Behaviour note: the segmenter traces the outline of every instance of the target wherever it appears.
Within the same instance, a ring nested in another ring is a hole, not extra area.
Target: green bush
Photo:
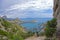
[[[10,27],[12,24],[6,20],[3,19],[1,23],[2,25],[6,27]]]
[[[45,30],[45,33],[46,37],[53,37],[56,31],[56,27],[57,23],[55,18],[51,19],[53,20],[47,22]]]
[[[27,33],[21,33],[21,35],[24,39],[34,35],[35,34],[31,31],[27,31]]]

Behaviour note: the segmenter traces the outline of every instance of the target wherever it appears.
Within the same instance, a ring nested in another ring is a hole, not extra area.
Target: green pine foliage
[[[55,18],[51,19],[53,20],[48,21],[46,25],[45,32],[46,37],[53,37],[56,31],[56,27],[57,23]]]

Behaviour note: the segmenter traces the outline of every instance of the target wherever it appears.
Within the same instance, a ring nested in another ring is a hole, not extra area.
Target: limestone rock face
[[[56,18],[57,18],[57,37],[59,37],[60,39],[60,0],[54,0],[54,12],[53,16]]]

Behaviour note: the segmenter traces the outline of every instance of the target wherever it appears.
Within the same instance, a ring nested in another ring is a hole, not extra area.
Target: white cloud
[[[36,18],[46,18],[46,17],[50,18],[54,17],[52,15],[54,14],[50,13],[45,13],[41,12],[43,13],[37,13],[42,10],[42,11],[48,9],[52,9],[53,7],[53,0],[35,0],[31,1],[25,2],[21,4],[16,4],[11,6],[6,9],[6,13],[5,14],[9,17],[14,18],[18,17],[23,18],[30,18],[28,17],[33,18],[31,17]],[[33,10],[38,11],[32,15],[31,14],[27,14],[27,13],[22,10],[24,10],[28,12],[26,9],[30,10],[30,8],[34,9],[31,11],[35,11]],[[21,11],[22,11],[22,13],[17,13]],[[15,12],[12,11],[13,9],[14,11]],[[17,12],[16,10],[17,8]],[[18,12],[18,10],[19,10],[19,11]]]
[[[53,14],[49,13],[44,13],[46,14],[42,13],[40,14],[38,14],[37,18],[39,15],[39,18],[52,18],[53,16]]]
[[[8,11],[17,9],[24,10],[30,7],[32,7],[36,9],[48,9],[53,7],[53,0],[37,0],[33,1],[29,1],[21,4],[16,4],[11,6],[7,9],[6,10]]]
[[[7,15],[8,18],[17,18],[15,17],[22,18],[52,18],[53,16],[53,14],[49,13],[44,13],[46,14],[42,13],[36,13],[32,14],[24,13],[25,14],[21,13],[12,13],[14,12],[8,14],[4,14]]]

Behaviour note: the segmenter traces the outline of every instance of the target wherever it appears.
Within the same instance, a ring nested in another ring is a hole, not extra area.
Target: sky
[[[6,15],[8,18],[18,18],[16,17],[21,18],[52,18],[53,16],[53,0],[0,0],[0,16]]]

